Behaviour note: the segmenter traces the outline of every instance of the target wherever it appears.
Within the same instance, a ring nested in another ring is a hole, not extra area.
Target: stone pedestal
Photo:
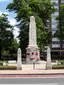
[[[40,60],[40,55],[39,48],[37,47],[29,47],[26,49],[27,53],[27,58],[26,59],[27,63],[35,63]]]
[[[22,70],[22,65],[21,54],[21,50],[22,49],[18,48],[17,55],[17,70]]]
[[[35,17],[33,16],[30,17],[29,31],[29,44],[27,48],[26,49],[26,55],[27,53],[26,58],[26,62],[28,63],[32,63],[37,61],[40,60],[40,56],[39,49],[37,45],[36,31],[36,26]]]
[[[47,60],[46,69],[52,69],[51,58],[51,51],[49,45],[47,48]]]

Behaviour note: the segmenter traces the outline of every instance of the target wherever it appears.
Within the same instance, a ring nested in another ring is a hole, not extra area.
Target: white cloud
[[[16,27],[14,27],[14,31],[13,31],[16,39],[16,37],[17,37],[19,33],[19,29]]]
[[[10,17],[8,17],[8,21],[9,20],[11,25],[13,25],[13,26],[17,24],[16,20],[14,18]]]
[[[0,2],[5,2],[10,0],[0,0]]]
[[[19,29],[15,26],[17,23],[15,19],[11,17],[8,17],[8,19],[10,23],[10,24],[14,26],[14,31],[13,31],[16,38],[18,35],[18,33]]]
[[[11,25],[15,26],[13,32],[14,36],[14,38],[16,38],[18,40],[16,37],[19,35],[19,27],[18,29],[15,25],[17,24],[16,20],[14,18],[10,17],[8,17],[8,21],[9,20]]]
[[[2,15],[2,12],[0,10],[0,15]]]
[[[8,12],[4,12],[0,11],[0,15],[2,15],[2,13],[7,14],[8,14]]]

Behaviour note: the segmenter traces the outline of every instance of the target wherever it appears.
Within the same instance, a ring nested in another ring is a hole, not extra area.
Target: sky
[[[0,0],[0,15],[3,13],[8,14],[8,20],[9,20],[11,25],[15,26],[17,23],[15,19],[14,20],[15,14],[14,12],[10,12],[7,10],[6,9],[7,5],[13,1],[14,0]],[[13,30],[14,36],[14,38],[18,39],[15,37],[17,37],[19,33],[17,32],[19,31],[17,27],[14,27],[14,32]]]

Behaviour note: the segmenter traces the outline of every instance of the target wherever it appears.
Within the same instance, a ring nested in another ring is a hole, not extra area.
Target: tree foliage
[[[8,49],[9,46],[9,47],[12,41],[13,38],[13,34],[11,30],[12,30],[12,27],[9,22],[7,17],[7,15],[3,14],[0,16],[0,58],[1,58],[1,53],[3,49],[4,48]],[[8,29],[11,29],[11,30],[8,30]]]
[[[58,39],[64,40],[64,4],[62,4],[61,6],[60,4],[59,16],[55,19],[58,21],[57,30],[55,34],[55,37],[60,38]]]
[[[16,20],[20,23],[16,26],[18,26],[20,30],[19,36],[18,36],[20,40],[20,45],[23,52],[26,52],[24,51],[28,44],[28,37],[29,23],[30,16],[35,16],[36,20],[37,32],[37,38],[39,47],[41,48],[49,43],[49,34],[50,34],[46,28],[47,26],[47,19],[48,21],[51,17],[51,15],[55,10],[54,6],[55,4],[56,3],[51,3],[50,0],[13,0],[13,2],[8,4],[7,8],[10,12],[13,11],[16,13],[16,18],[15,16]]]

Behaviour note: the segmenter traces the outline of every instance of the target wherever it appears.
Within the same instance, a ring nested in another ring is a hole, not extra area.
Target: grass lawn
[[[52,69],[64,69],[64,64],[60,65],[52,65]]]
[[[57,61],[63,61],[64,63],[64,59],[60,60]]]
[[[58,60],[58,62],[64,62],[64,60]]]
[[[7,63],[9,61],[7,60],[0,60],[0,70],[16,70],[17,67],[15,66],[11,66],[5,65],[4,67],[3,62]]]
[[[0,62],[6,62],[7,64],[8,60],[0,60]]]
[[[0,70],[16,70],[16,66],[0,66]]]

